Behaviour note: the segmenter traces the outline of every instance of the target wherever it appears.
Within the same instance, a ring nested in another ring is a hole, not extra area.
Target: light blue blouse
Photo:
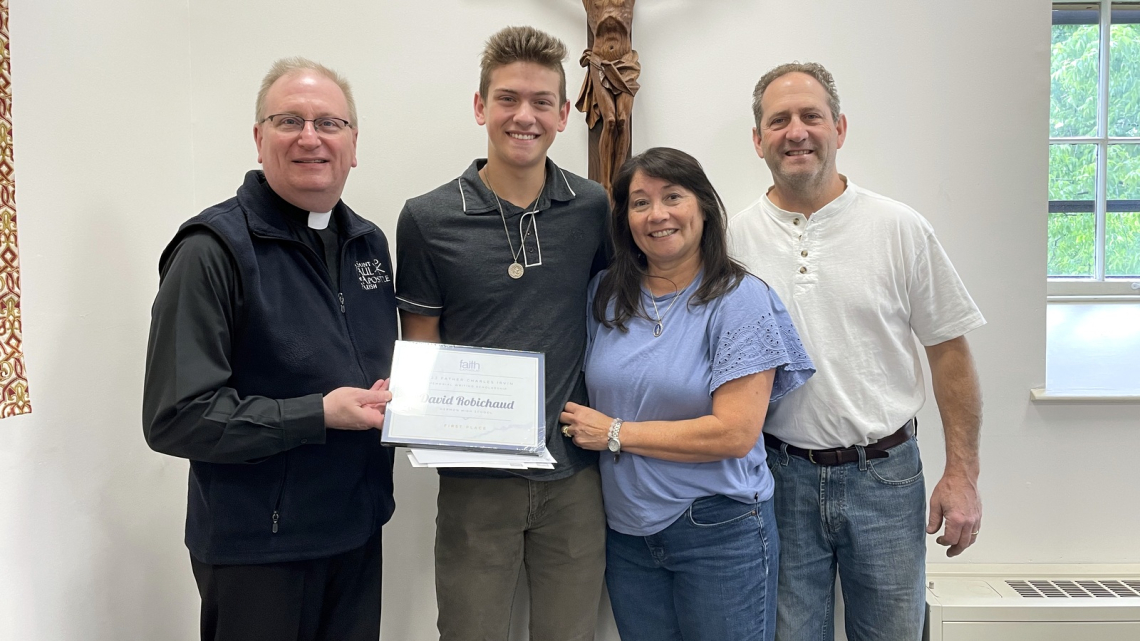
[[[759,279],[748,275],[736,288],[708,304],[696,306],[686,304],[701,283],[701,274],[678,295],[682,296],[664,316],[661,336],[653,337],[654,322],[637,316],[627,322],[628,333],[601,325],[592,315],[592,303],[603,272],[591,282],[587,311],[590,340],[584,367],[591,406],[604,414],[629,421],[680,420],[712,414],[712,392],[727,381],[776,368],[771,398],[773,402],[803,384],[815,370],[779,297]],[[616,464],[611,453],[601,452],[601,473],[608,526],[624,534],[646,536],[663,530],[686,511],[695,498],[720,494],[747,503],[767,500],[772,496],[773,482],[766,464],[762,438],[745,458],[702,463],[679,463],[624,453]],[[674,295],[656,297],[657,310],[664,313]],[[651,311],[650,293],[642,288],[642,304]]]

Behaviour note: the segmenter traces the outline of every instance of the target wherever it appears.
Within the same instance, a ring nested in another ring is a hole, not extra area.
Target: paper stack
[[[408,459],[413,467],[441,468],[445,467],[515,469],[553,469],[556,461],[545,448],[538,454],[507,454],[416,448],[411,448],[408,452]]]

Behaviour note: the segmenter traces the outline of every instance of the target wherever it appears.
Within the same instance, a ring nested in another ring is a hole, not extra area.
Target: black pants
[[[248,565],[209,565],[191,558],[192,567],[202,601],[201,620],[202,641],[377,641],[380,629],[382,552],[381,533],[377,532],[364,546],[332,557],[304,561]]]

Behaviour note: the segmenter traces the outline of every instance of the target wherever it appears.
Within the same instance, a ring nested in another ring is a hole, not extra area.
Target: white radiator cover
[[[996,565],[928,564],[926,641],[1140,641],[1140,565]]]

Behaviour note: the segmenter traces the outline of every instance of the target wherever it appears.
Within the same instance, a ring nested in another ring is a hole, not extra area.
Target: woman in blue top
[[[622,641],[708,640],[713,641],[772,640],[774,632],[779,541],[772,506],[773,485],[760,436],[768,404],[802,384],[815,371],[781,302],[767,286],[727,256],[724,206],[695,158],[674,149],[653,148],[625,162],[613,186],[614,210],[610,228],[616,256],[610,269],[597,275],[590,287],[589,323],[590,341],[584,368],[592,409],[570,402],[561,416],[564,432],[583,448],[602,451],[601,472],[608,525],[606,581]]]

